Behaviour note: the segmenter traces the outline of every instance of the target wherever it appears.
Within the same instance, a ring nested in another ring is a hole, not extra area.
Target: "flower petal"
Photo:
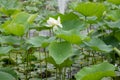
[[[57,25],[61,28],[63,28],[62,24],[59,24]]]

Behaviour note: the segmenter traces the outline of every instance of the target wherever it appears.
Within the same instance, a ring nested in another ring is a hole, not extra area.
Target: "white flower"
[[[54,30],[57,30],[59,28],[57,27],[62,28],[63,28],[62,24],[61,23],[60,18],[59,16],[57,20],[53,18],[50,17],[47,21],[47,25],[45,26],[49,27],[53,27]]]

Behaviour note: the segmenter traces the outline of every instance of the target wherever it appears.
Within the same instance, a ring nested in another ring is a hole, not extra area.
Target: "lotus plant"
[[[47,25],[45,26],[49,27],[53,27],[53,31],[59,30],[57,29],[59,28],[63,28],[62,24],[61,23],[60,17],[57,18],[57,20],[51,17],[49,17],[49,19],[47,21]]]

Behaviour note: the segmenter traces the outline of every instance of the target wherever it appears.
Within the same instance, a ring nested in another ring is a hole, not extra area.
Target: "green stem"
[[[47,53],[45,48],[44,47],[45,58],[46,70],[46,80],[47,80],[47,70],[48,72],[47,67],[48,63],[47,62]]]
[[[64,69],[63,80],[65,80],[66,72],[66,66]]]
[[[59,79],[61,80],[62,78],[62,71],[60,67],[59,69]]]
[[[16,67],[18,62],[17,61],[17,52],[16,55]]]
[[[42,62],[41,55],[40,48],[37,50],[39,50],[39,54],[40,62],[40,70],[42,74],[42,67],[41,60]],[[41,76],[40,75],[41,79],[42,80],[42,75]]]
[[[92,57],[92,63],[95,64],[95,58],[94,51],[92,51],[93,56]]]
[[[56,67],[56,80],[58,80],[58,74],[57,76],[58,72],[58,69]]]
[[[29,55],[27,50],[26,55],[27,55],[26,58],[26,67],[25,72],[26,76],[26,80],[28,80],[28,72],[27,68],[29,67]]]
[[[72,76],[71,73],[72,75],[72,70],[70,65],[70,78],[71,80]]]

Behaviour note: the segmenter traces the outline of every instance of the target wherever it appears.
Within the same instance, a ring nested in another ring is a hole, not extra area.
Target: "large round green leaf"
[[[119,5],[120,4],[120,0],[106,0],[109,2],[114,4],[118,4]]]
[[[18,79],[17,73],[12,69],[8,67],[4,67],[6,68],[0,68],[0,71],[7,73],[11,75],[15,78]]]
[[[13,15],[12,18],[13,19],[12,22],[15,23],[27,25],[28,23],[32,24],[30,23],[34,23],[33,22],[37,16],[37,14],[29,14],[25,12],[20,12],[20,13]]]
[[[103,15],[103,13],[106,9],[104,5],[101,3],[85,2],[81,2],[83,3],[79,3],[78,6],[76,6],[75,10],[82,14],[83,15],[87,17],[90,16],[95,16],[99,18]]]
[[[8,46],[6,47],[0,47],[0,54],[6,54],[10,52],[8,51],[10,51],[14,48],[12,46]]]
[[[19,12],[21,13],[15,14],[16,15],[12,16],[12,20],[6,21],[3,25],[2,27],[4,32],[8,34],[13,34],[18,36],[22,36],[23,35],[27,32],[29,28],[29,24],[31,21],[30,17],[33,16],[29,14],[24,12]]]
[[[110,45],[106,45],[101,39],[97,38],[92,38],[89,42],[85,42],[85,44],[94,50],[98,51],[109,52],[113,50],[112,46]]]
[[[110,10],[107,15],[107,18],[111,20],[116,21],[120,19],[120,10]]]
[[[11,15],[15,13],[20,12],[21,8],[19,7],[21,7],[21,3],[17,0],[0,0],[0,7],[1,5],[0,11],[5,14],[7,15]]]
[[[7,15],[11,15],[19,12],[21,11],[18,9],[9,9],[1,8],[0,11]]]
[[[13,23],[24,24],[24,25],[27,24],[27,21],[30,16],[31,15],[25,12],[21,12],[19,13],[18,13],[12,16],[12,21],[11,22]]]
[[[63,31],[65,30],[60,30],[55,32],[57,36],[58,37],[63,39],[69,42],[74,44],[78,44],[82,43],[82,39],[80,35],[79,31],[75,30]]]
[[[105,22],[109,28],[116,29],[120,29],[120,20],[118,20],[114,22],[106,22],[108,21]]]
[[[76,77],[76,80],[100,80],[104,77],[113,76],[115,76],[115,71],[114,73],[115,67],[116,66],[112,66],[114,65],[107,63],[109,62],[103,62],[103,63],[96,65],[94,65],[90,67],[85,67],[78,72],[75,77]]]
[[[49,46],[49,55],[55,60],[56,64],[61,64],[67,59],[74,54],[72,52],[72,47],[70,43],[66,42],[52,42]]]
[[[83,25],[85,25],[83,21],[78,18],[80,17],[73,13],[67,13],[69,14],[60,15],[62,26],[63,24],[63,30],[67,30],[76,29],[81,30],[85,28],[85,26]]]
[[[53,41],[55,38],[56,37],[47,38],[49,37],[40,36],[38,37],[33,37],[28,40],[27,39],[27,43],[34,45],[32,46],[35,47],[47,47],[49,43]]]
[[[60,17],[61,24],[63,25],[63,28],[61,29],[66,30],[70,30],[75,29],[82,30],[86,28],[85,26],[85,22],[82,20],[80,20],[79,16],[76,14],[72,12],[68,13],[67,13],[63,15],[64,14],[59,14],[55,16],[52,17],[56,19],[59,17]]]
[[[69,59],[66,59],[63,63],[59,64],[56,64],[55,60],[51,57],[47,57],[49,58],[46,58],[47,62],[52,64],[56,67],[61,69],[65,67],[70,67],[71,66],[73,62]]]
[[[117,34],[115,38],[115,35],[109,35],[104,37],[103,40],[107,45],[111,45],[115,47],[119,47],[119,40],[116,38],[119,34],[120,35],[119,33],[118,35]]]
[[[13,76],[8,73],[0,71],[0,79],[3,80],[16,80]]]
[[[10,23],[12,24],[10,24],[5,27],[4,26],[4,30],[8,33],[11,33],[15,35],[20,36],[24,35],[25,31],[25,26],[22,24]]]
[[[15,45],[20,45],[21,41],[22,42],[18,37],[12,36],[1,36],[0,39],[0,43],[4,44]]]

